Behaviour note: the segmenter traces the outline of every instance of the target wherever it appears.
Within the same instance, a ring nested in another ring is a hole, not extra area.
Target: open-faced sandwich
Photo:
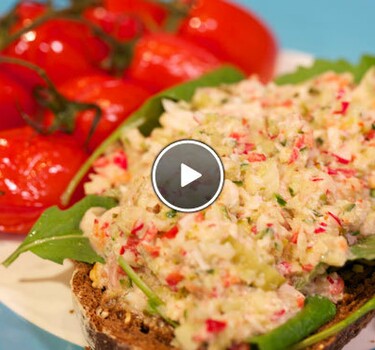
[[[271,84],[263,85],[255,78],[244,80],[233,68],[224,68],[197,80],[159,94],[145,105],[94,154],[94,171],[85,187],[88,197],[67,211],[51,208],[44,213],[22,245],[4,264],[8,265],[22,252],[30,250],[42,257],[58,262],[70,257],[78,262],[72,280],[72,291],[88,343],[92,349],[232,349],[341,349],[375,314],[375,69],[365,71],[368,65],[365,58],[357,68],[319,62],[313,68],[285,78],[279,83],[295,82],[283,85]],[[154,193],[150,179],[152,163],[164,146],[180,139],[196,139],[213,147],[221,159],[225,169],[225,185],[219,198],[207,209],[194,213],[179,213],[165,206]]]

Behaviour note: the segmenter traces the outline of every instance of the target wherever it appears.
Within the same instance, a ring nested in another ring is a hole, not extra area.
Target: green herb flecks
[[[315,142],[318,147],[323,145],[324,144],[324,140],[320,137],[319,137],[315,139]]]
[[[30,251],[42,258],[61,264],[66,259],[73,259],[78,261],[90,263],[99,262],[103,262],[103,259],[94,251],[89,242],[88,238],[84,236],[79,226],[84,213],[91,207],[101,207],[105,209],[110,209],[118,204],[113,198],[90,195],[85,198],[67,210],[62,210],[55,206],[48,209],[43,213],[21,245],[2,264],[7,267],[19,257],[24,252]]]
[[[345,206],[345,210],[346,212],[350,212],[354,209],[356,205],[355,203],[350,203],[352,204],[347,204],[349,205]]]
[[[320,218],[318,217],[323,217],[323,214],[322,214],[318,211],[316,209],[312,209],[312,213],[313,213],[315,217]]]
[[[332,319],[336,313],[336,308],[334,304],[326,298],[318,296],[313,296],[306,299],[304,308],[295,316],[282,325],[270,332],[266,334],[252,338],[249,341],[250,345],[260,350],[282,350],[287,349],[301,340]]]
[[[287,202],[280,194],[275,194],[275,198],[276,198],[278,204],[283,207],[286,206]]]
[[[166,213],[166,217],[168,218],[172,218],[176,217],[177,213],[177,211],[173,209],[171,210]]]
[[[243,186],[243,181],[239,180],[237,181],[236,179],[235,181],[231,181],[238,186],[241,186],[239,187]]]
[[[289,192],[292,197],[294,197],[296,193],[295,192],[293,188],[289,186],[288,189]]]

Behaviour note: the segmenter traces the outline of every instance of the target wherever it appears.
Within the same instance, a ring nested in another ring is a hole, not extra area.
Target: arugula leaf
[[[83,236],[83,232],[79,228],[80,222],[85,212],[92,207],[102,207],[108,210],[118,204],[113,198],[91,195],[86,197],[67,210],[62,210],[55,206],[50,208],[45,211],[34,225],[30,232],[23,242],[2,264],[7,267],[19,257],[24,252],[30,251],[42,258],[50,260],[57,263],[62,264],[65,259],[73,259],[78,261],[90,263],[99,262],[103,262],[103,259],[94,251],[89,242],[88,238]]]
[[[333,71],[337,73],[343,73],[348,72],[353,74],[356,83],[360,82],[364,75],[370,68],[375,66],[375,56],[364,55],[361,59],[358,64],[353,64],[347,61],[342,59],[338,60],[331,60],[317,59],[311,67],[299,67],[295,72],[288,74],[283,75],[275,79],[275,83],[279,85],[290,84],[295,84],[300,83],[313,78],[325,72],[329,71]]]
[[[105,152],[108,147],[120,138],[121,134],[126,130],[138,127],[145,136],[149,135],[153,129],[159,126],[159,119],[164,110],[162,104],[163,99],[181,100],[190,101],[193,96],[196,89],[200,87],[217,86],[221,84],[229,84],[237,82],[244,79],[244,74],[232,66],[226,65],[198,78],[176,86],[161,92],[148,99],[138,110],[133,113],[98,147],[83,165],[71,181],[61,199],[62,202],[65,206],[69,201],[77,186],[85,175],[89,170],[96,159]]]
[[[295,316],[277,328],[263,335],[254,337],[249,340],[251,348],[262,350],[282,350],[290,348],[294,344],[303,339],[324,324],[332,319],[336,313],[336,307],[329,299],[319,296],[314,296],[306,298],[306,299],[304,308]]]
[[[125,260],[121,255],[118,259],[118,263],[123,270],[136,286],[146,295],[149,300],[149,302],[153,305],[157,307],[163,305],[164,303],[156,294],[139,276],[133,269]]]
[[[296,345],[291,349],[295,350],[299,350],[304,349],[325,339],[340,332],[355,322],[369,312],[375,310],[375,296],[360,308],[347,317],[343,320],[324,330],[305,339],[301,342]]]
[[[164,303],[160,298],[141,278],[134,270],[125,260],[122,256],[118,258],[118,263],[123,270],[127,275],[132,282],[145,294],[148,299],[149,304],[153,310],[157,313],[167,322],[173,326],[177,326],[177,323],[164,315],[160,308]]]
[[[364,259],[369,260],[374,260],[375,258],[375,235],[370,235],[360,240],[354,245],[350,247],[351,255],[350,260]]]

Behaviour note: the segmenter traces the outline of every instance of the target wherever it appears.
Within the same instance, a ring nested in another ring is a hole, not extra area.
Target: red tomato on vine
[[[85,18],[102,28],[105,32],[109,34],[118,40],[122,42],[131,40],[136,38],[146,32],[146,27],[139,18],[133,15],[126,13],[122,13],[112,12],[103,7],[94,7],[86,10],[84,14]]]
[[[171,34],[163,33],[156,33],[147,35],[140,39],[134,46],[133,58],[129,68],[125,73],[125,75],[154,91],[158,91],[185,81],[191,79],[195,78],[216,68],[221,64],[221,61],[204,48],[187,41]]]
[[[135,83],[100,74],[98,75],[91,75],[74,79],[60,86],[59,91],[63,96],[70,100],[85,103],[95,103],[102,111],[102,116],[89,143],[89,150],[93,150],[125,119],[150,96],[149,92]],[[89,109],[87,110],[78,112],[75,118],[75,127],[73,133],[74,136],[83,147],[87,139],[95,116],[95,111]],[[47,112],[46,119],[52,121],[54,117],[50,112]]]
[[[29,127],[0,131],[0,232],[17,233],[26,233],[44,210],[50,206],[60,204],[60,196],[73,176],[85,160],[87,155],[73,137],[63,134],[44,136],[38,134]]]
[[[35,64],[43,68],[54,82],[59,83],[84,74],[89,74],[99,71],[101,62],[109,55],[109,48],[104,42],[94,35],[89,27],[82,23],[67,19],[52,19],[25,33],[18,39],[3,50],[3,54],[13,57],[20,58]],[[27,20],[24,18],[22,23]]]
[[[246,74],[258,74],[263,81],[272,79],[277,53],[277,45],[274,37],[268,28],[251,12],[231,2],[223,0],[197,0],[191,11],[178,30],[178,35],[196,44],[209,50],[218,57],[224,61],[233,63],[242,69]]]
[[[148,27],[150,26],[152,27],[156,25],[161,26],[166,19],[168,14],[166,8],[162,5],[152,1],[153,0],[120,0],[122,1],[114,0],[104,0],[103,2],[105,8],[114,13],[124,13],[136,16],[141,19],[144,24]]]
[[[33,116],[38,109],[37,104],[32,95],[32,89],[19,81],[8,71],[4,65],[0,65],[0,130],[2,130],[24,125],[25,123],[22,117],[21,111]]]

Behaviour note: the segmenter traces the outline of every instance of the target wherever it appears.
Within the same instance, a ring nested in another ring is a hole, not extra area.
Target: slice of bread
[[[169,344],[173,338],[173,328],[157,317],[145,317],[133,314],[128,311],[120,309],[115,299],[103,298],[103,292],[99,289],[93,288],[89,275],[91,266],[83,263],[76,263],[75,269],[72,279],[71,284],[76,311],[79,315],[84,333],[89,345],[92,350],[167,350],[175,349]],[[348,266],[340,272],[346,283],[345,298],[338,304],[337,315],[329,324],[325,325],[323,329],[345,318],[375,295],[375,267],[365,265],[363,272],[353,272],[352,266]],[[351,339],[359,333],[375,315],[375,311],[369,313],[343,331],[309,348],[316,350],[332,350],[340,349]],[[364,349],[372,346],[365,344]]]

